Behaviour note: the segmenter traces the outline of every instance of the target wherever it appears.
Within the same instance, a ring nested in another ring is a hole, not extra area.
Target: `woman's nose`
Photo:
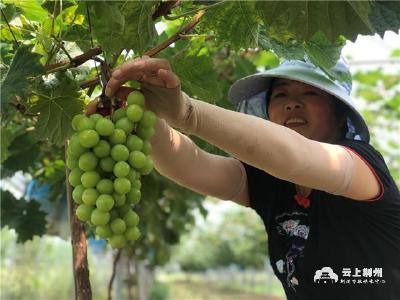
[[[285,110],[289,111],[294,109],[298,109],[303,107],[303,105],[299,100],[295,99],[291,99],[285,103],[284,108]]]

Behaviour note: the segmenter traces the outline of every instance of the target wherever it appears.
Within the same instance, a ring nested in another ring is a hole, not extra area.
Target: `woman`
[[[131,90],[121,87],[127,80],[138,80],[146,99],[146,106],[157,114],[156,134],[151,141],[153,148],[152,156],[157,170],[163,175],[199,193],[233,201],[239,204],[252,207],[263,219],[268,235],[270,260],[275,273],[282,283],[288,299],[400,299],[400,199],[399,192],[381,156],[369,143],[369,132],[364,120],[354,107],[349,96],[352,85],[331,80],[320,70],[308,62],[289,61],[272,70],[249,76],[238,81],[231,87],[229,94],[231,100],[239,105],[240,112],[234,112],[191,98],[181,91],[179,78],[172,72],[167,60],[144,57],[126,63],[114,72],[107,86],[107,94],[124,98]],[[227,157],[210,154],[200,149],[185,135],[172,128],[200,137],[231,155]],[[346,66],[339,62],[334,71],[347,72]]]

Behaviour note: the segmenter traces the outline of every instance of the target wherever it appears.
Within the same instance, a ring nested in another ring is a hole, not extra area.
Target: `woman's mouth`
[[[289,119],[285,121],[284,126],[291,128],[298,127],[302,126],[307,124],[307,121],[302,118],[296,117],[292,117],[294,118],[289,118]]]

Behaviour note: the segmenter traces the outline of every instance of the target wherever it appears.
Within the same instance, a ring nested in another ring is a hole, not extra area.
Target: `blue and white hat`
[[[238,106],[238,111],[249,114],[268,119],[267,110],[267,101],[270,99],[266,99],[273,78],[281,78],[293,80],[305,83],[320,89],[334,96],[349,108],[349,115],[347,119],[347,123],[348,131],[345,138],[369,142],[370,137],[368,128],[365,121],[355,106],[350,96],[352,85],[351,81],[334,81],[328,77],[326,73],[317,67],[308,60],[304,61],[296,60],[287,60],[277,67],[263,72],[247,76],[236,81],[231,87],[228,94],[229,101]],[[348,65],[342,60],[340,60],[332,70],[334,72],[346,73],[350,76]]]

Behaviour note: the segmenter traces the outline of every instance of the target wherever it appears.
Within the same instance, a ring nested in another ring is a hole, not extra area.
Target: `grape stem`
[[[113,265],[113,269],[112,273],[108,286],[108,300],[112,300],[112,287],[113,283],[116,273],[116,268],[119,260],[121,256],[122,249],[118,249],[118,250],[114,258]]]

